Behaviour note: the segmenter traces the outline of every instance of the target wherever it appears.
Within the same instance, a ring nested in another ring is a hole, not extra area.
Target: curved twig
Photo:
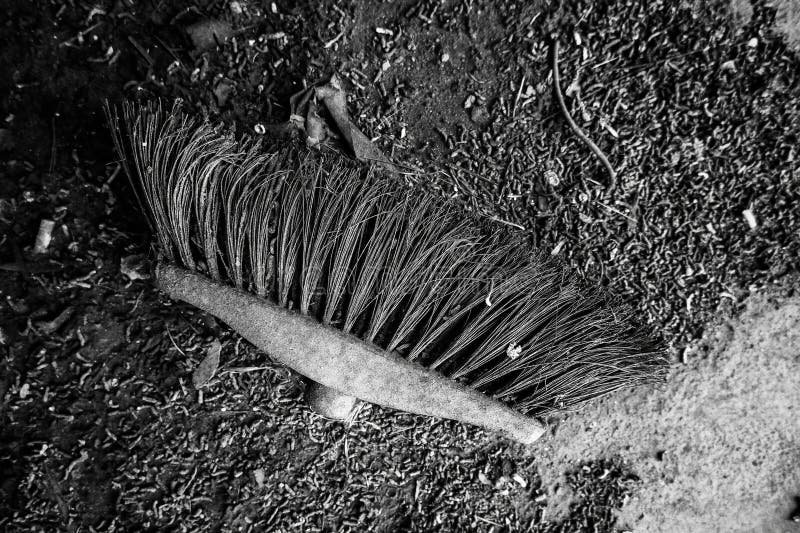
[[[558,40],[554,38],[552,45],[552,66],[554,89],[560,108],[571,129],[580,140],[590,148],[606,169],[609,175],[609,182],[606,189],[609,193],[615,188],[616,184],[617,174],[613,167],[599,147],[583,132],[571,116],[564,100],[560,85],[560,77],[558,65],[558,55],[559,47]]]

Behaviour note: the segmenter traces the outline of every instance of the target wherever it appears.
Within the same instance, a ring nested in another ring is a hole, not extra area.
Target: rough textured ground
[[[679,352],[712,321],[732,315],[751,286],[792,285],[800,262],[798,159],[800,83],[797,56],[788,45],[782,12],[758,0],[734,11],[728,1],[666,2],[558,3],[402,1],[398,2],[162,1],[31,2],[5,0],[0,6],[0,155],[0,528],[12,531],[198,530],[307,531],[614,531],[617,510],[638,493],[643,506],[654,499],[655,472],[591,453],[563,465],[562,493],[550,493],[538,476],[535,455],[483,432],[446,422],[368,408],[349,429],[314,418],[300,403],[302,384],[209,317],[162,299],[147,280],[131,280],[121,260],[149,254],[148,236],[113,154],[101,107],[103,99],[181,97],[198,112],[247,131],[289,119],[288,95],[339,70],[346,79],[357,121],[387,152],[433,170],[418,186],[458,199],[469,209],[523,228],[531,240],[628,300]],[[561,40],[561,70],[570,111],[621,172],[615,193],[605,192],[605,175],[594,157],[570,134],[551,97],[550,33]],[[216,338],[223,343],[221,372],[207,387],[195,389],[191,374]],[[728,383],[702,363],[710,347],[681,353],[690,364],[685,383],[693,383],[695,370],[713,383]],[[42,256],[31,253],[41,219],[55,220],[53,240]],[[212,21],[225,43],[197,31]],[[677,389],[682,402],[694,392]]]
[[[772,4],[776,10],[776,29],[785,35],[787,43],[796,50],[800,50],[800,3],[796,0],[776,0]]]
[[[800,389],[796,380],[800,372],[800,299],[773,299],[759,294],[751,299],[741,319],[721,325],[711,341],[711,354],[674,369],[665,385],[656,391],[637,390],[615,395],[560,423],[554,437],[536,447],[545,480],[557,480],[564,466],[588,458],[619,457],[641,478],[641,487],[623,507],[621,524],[643,533],[681,533],[690,531],[744,533],[787,533],[800,531],[800,523],[788,520],[796,513],[800,491]],[[562,491],[550,503],[556,509],[560,500],[577,498],[569,491]]]

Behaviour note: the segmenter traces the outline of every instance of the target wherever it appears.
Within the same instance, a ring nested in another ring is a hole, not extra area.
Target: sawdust
[[[800,0],[774,0],[769,4],[776,9],[775,26],[777,30],[784,36],[787,45],[794,50],[800,52]]]
[[[619,525],[637,532],[743,532],[776,533],[800,532],[800,523],[790,521],[800,498],[800,298],[779,301],[755,295],[738,321],[721,326],[716,333],[715,348],[706,357],[696,356],[687,364],[673,369],[666,384],[658,389],[625,391],[584,410],[561,423],[554,434],[535,449],[544,479],[554,487],[550,499],[550,519],[569,507],[571,495],[558,482],[563,472],[590,458],[621,456],[642,481],[633,498],[622,509]]]
[[[775,10],[774,29],[784,40],[788,48],[800,53],[800,0],[769,0],[766,5]],[[752,22],[754,12],[751,0],[730,0],[730,6],[734,22],[742,29]]]

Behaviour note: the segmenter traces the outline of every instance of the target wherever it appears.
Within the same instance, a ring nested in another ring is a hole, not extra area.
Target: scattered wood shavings
[[[47,250],[50,244],[52,238],[52,234],[56,223],[52,220],[46,219],[41,219],[33,251],[34,254],[44,254]]]
[[[758,226],[756,218],[752,210],[750,209],[744,209],[742,213],[751,230],[755,230]]]

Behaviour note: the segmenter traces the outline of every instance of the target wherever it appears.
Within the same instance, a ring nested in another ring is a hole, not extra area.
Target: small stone
[[[544,174],[545,181],[551,186],[556,188],[560,183],[560,179],[558,175],[555,171],[551,170],[547,170]]]
[[[33,251],[34,254],[43,254],[49,246],[52,238],[52,234],[56,223],[52,220],[44,219],[41,220],[36,240]]]
[[[149,262],[144,254],[138,254],[134,255],[131,255],[121,258],[120,263],[120,272],[132,281],[149,279],[150,275],[149,271],[150,267]]]
[[[311,408],[318,414],[330,419],[339,420],[344,420],[351,416],[359,403],[358,399],[352,396],[347,395],[318,383],[312,381],[307,386],[305,394],[306,401]]]
[[[259,487],[263,487],[265,483],[266,477],[264,469],[257,469],[253,471],[253,475],[256,482]]]
[[[752,210],[746,208],[742,213],[749,226],[753,230],[757,228],[758,224],[755,216]]]
[[[471,94],[466,98],[466,99],[463,105],[464,109],[470,109],[474,104],[476,100],[476,99],[475,95]]]
[[[491,121],[491,117],[485,106],[478,105],[471,108],[470,119],[477,125],[483,127],[488,125]]]

